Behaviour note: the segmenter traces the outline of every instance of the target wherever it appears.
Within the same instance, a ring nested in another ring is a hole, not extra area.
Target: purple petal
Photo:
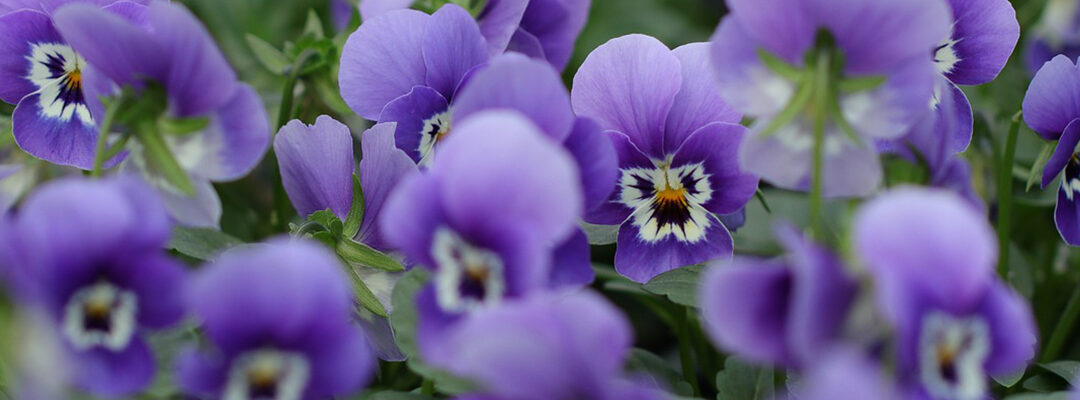
[[[715,122],[739,123],[743,116],[722,99],[716,82],[713,78],[713,67],[710,61],[710,47],[708,43],[691,43],[677,48],[672,52],[680,60],[683,79],[680,91],[676,96],[666,121],[664,144],[664,149],[669,152],[679,148],[688,137],[702,127]]]
[[[1068,199],[1063,188],[1059,188],[1058,193],[1057,202],[1055,208],[1055,224],[1058,231],[1065,242],[1071,245],[1080,246],[1080,202]]]
[[[361,241],[377,248],[386,248],[378,223],[378,219],[391,192],[407,175],[416,171],[417,167],[410,157],[394,145],[394,125],[379,124],[361,134],[362,157],[359,166],[359,177],[363,191],[365,212],[357,238]]]
[[[811,169],[812,140],[809,136],[809,121],[800,121],[781,129],[764,139],[759,133],[747,135],[740,147],[739,156],[740,164],[746,172],[758,175],[764,180],[781,188],[806,191],[810,187]],[[876,149],[852,143],[840,132],[832,130],[826,133],[825,156],[823,178],[824,194],[828,197],[858,197],[867,195],[877,188],[882,178],[882,171]]]
[[[867,358],[862,352],[846,348],[840,349],[824,358],[804,376],[805,384],[797,389],[797,398],[803,400],[860,400],[864,399],[897,400],[901,398],[895,386],[880,370],[880,361]],[[913,400],[919,398],[904,397]]]
[[[1080,72],[1070,59],[1064,56],[1057,56],[1045,64],[1035,75],[1026,93],[1023,103],[1024,120],[1030,128],[1047,140],[1057,140],[1068,124],[1080,115]]]
[[[193,347],[189,347],[181,350],[177,356],[175,364],[175,379],[178,386],[186,393],[195,395],[212,396],[221,392],[228,375],[228,365],[219,355],[206,352],[200,352]]]
[[[28,78],[33,62],[28,60],[36,44],[53,43],[64,43],[59,34],[53,27],[48,15],[37,11],[23,10],[0,16],[0,100],[12,104],[18,104],[23,97],[39,89]]]
[[[987,293],[980,310],[989,325],[991,338],[991,352],[985,364],[986,373],[996,376],[1019,372],[1034,358],[1037,345],[1037,337],[1038,333],[1030,307],[1026,299],[1000,282],[996,282]]]
[[[956,156],[945,162],[945,166],[934,175],[931,180],[931,186],[948,189],[957,193],[961,196],[973,207],[981,213],[985,214],[987,207],[985,203],[973,186],[971,167],[965,159],[959,156]]]
[[[570,237],[555,248],[549,286],[554,289],[567,288],[580,288],[592,283],[595,278],[595,274],[592,268],[589,242],[584,232],[579,227]]]
[[[546,63],[515,54],[507,54],[494,58],[489,66],[478,71],[463,88],[454,100],[454,121],[463,121],[470,115],[483,110],[494,109],[508,109],[518,111],[525,115],[545,133],[555,141],[563,141],[570,134],[574,124],[574,116],[571,108],[569,95],[563,84],[558,72]]]
[[[357,321],[364,333],[372,352],[381,360],[395,362],[405,361],[407,357],[402,351],[396,341],[396,335],[388,319],[386,318],[372,315],[371,319],[359,318]]]
[[[434,13],[429,21],[422,40],[422,52],[426,69],[426,83],[447,98],[451,98],[462,79],[472,68],[486,61],[488,57],[484,39],[476,23],[468,12],[455,4],[447,4]]]
[[[894,68],[884,72],[888,74],[886,82],[877,89],[840,96],[840,107],[845,118],[860,136],[876,139],[891,139],[900,137],[929,112],[927,106],[933,97],[935,86],[938,82],[939,76],[934,70],[933,64],[929,59],[917,58],[908,62],[902,63]]]
[[[682,83],[681,63],[664,44],[652,37],[634,34],[613,39],[593,51],[585,60],[574,79],[572,90],[572,102],[574,110],[578,115],[594,119],[605,129],[616,130],[625,134],[650,157],[661,159],[665,156],[663,146],[663,130],[666,119]]]
[[[57,10],[52,17],[56,28],[71,46],[102,74],[120,85],[130,84],[141,88],[143,78],[150,77],[164,81],[169,72],[171,58],[165,48],[142,28],[120,16],[85,3],[74,3]]]
[[[589,211],[585,218],[590,223],[604,225],[621,225],[633,211],[621,202],[621,189],[617,187],[608,199]],[[626,135],[618,132],[609,131],[605,133],[613,145],[618,159],[620,169],[633,168],[654,168],[652,161],[641,152],[630,140]],[[622,178],[617,174],[616,181]]]
[[[421,150],[422,136],[435,134],[431,132],[425,132],[425,121],[434,117],[438,114],[447,111],[448,105],[446,98],[430,87],[422,86],[415,86],[411,91],[387,104],[378,118],[380,123],[395,123],[395,138],[397,147],[405,152],[416,162],[420,162],[425,155]]]
[[[623,223],[619,230],[614,264],[617,271],[624,276],[636,282],[644,283],[665,272],[679,268],[708,261],[731,259],[733,252],[733,241],[731,235],[715,216],[708,213],[707,217],[711,224],[706,228],[703,236],[699,241],[692,243],[679,240],[673,234],[655,242],[646,241],[641,234],[640,229],[631,222]]]
[[[489,55],[494,56],[503,52],[517,29],[529,4],[529,0],[489,0],[478,17],[479,27],[487,43]]]
[[[271,134],[268,117],[258,93],[246,84],[233,85],[234,90],[228,101],[219,108],[215,110],[209,126],[205,131],[171,140],[173,151],[179,162],[187,171],[216,182],[235,180],[247,175],[254,169],[267,150]]]
[[[770,117],[780,112],[790,101],[796,89],[793,83],[777,74],[763,64],[757,52],[759,48],[746,29],[742,26],[739,18],[729,16],[723,19],[712,38],[710,51],[713,65],[713,76],[717,83],[718,93],[734,108],[751,116]]]
[[[491,111],[468,119],[456,127],[454,132],[446,142],[432,169],[439,177],[439,183],[448,217],[461,232],[485,231],[492,228],[517,225],[531,227],[538,237],[557,241],[569,234],[582,210],[583,198],[578,182],[578,171],[570,154],[546,137],[528,120],[513,112]]]
[[[360,0],[359,5],[360,14],[364,22],[390,11],[409,8],[416,0]]]
[[[738,163],[738,148],[748,130],[743,126],[720,122],[705,126],[690,135],[678,149],[672,160],[672,166],[678,166],[699,163],[703,163],[712,191],[710,200],[702,206],[710,211],[719,214],[728,214],[742,209],[754,195],[758,186],[758,177],[742,171]]]
[[[447,224],[438,185],[433,175],[429,173],[415,173],[406,176],[389,195],[382,211],[377,217],[382,238],[390,247],[402,251],[411,262],[428,266],[435,266],[431,253],[434,232],[439,226]]]
[[[790,293],[793,279],[791,271],[780,261],[765,261],[737,258],[728,265],[714,265],[703,279],[700,295],[703,320],[707,333],[718,347],[735,352],[740,356],[754,362],[788,364],[794,361],[786,344],[787,312],[791,302]]]
[[[426,69],[422,50],[424,33],[431,17],[419,11],[400,10],[388,12],[375,18],[368,19],[358,30],[351,35],[343,48],[339,81],[342,97],[353,110],[362,117],[371,120],[376,120],[387,104],[410,91],[414,86],[425,83]]]
[[[340,219],[345,220],[352,205],[354,160],[353,155],[353,141],[348,127],[328,116],[319,116],[314,126],[308,126],[297,120],[291,121],[279,131],[274,141],[274,148],[281,173],[282,183],[293,205],[301,216],[307,216],[318,211],[329,209]]]
[[[155,251],[152,255],[129,256],[129,258],[119,260],[115,266],[115,283],[134,291],[139,301],[137,314],[139,326],[152,329],[162,329],[179,322],[185,314],[184,293],[186,281],[186,272],[179,263]]]
[[[140,337],[134,337],[128,347],[118,353],[102,348],[96,348],[88,351],[73,353],[75,369],[73,378],[75,385],[84,390],[99,396],[111,398],[119,398],[135,394],[145,388],[150,384],[156,369],[155,360],[147,343]]]
[[[573,131],[563,144],[573,157],[577,163],[580,174],[580,180],[583,191],[585,209],[587,214],[610,198],[619,175],[618,164],[618,156],[610,140],[593,121],[586,118],[578,118],[574,124]]]
[[[519,35],[524,30],[539,40],[543,47],[543,53],[548,62],[560,70],[564,69],[574,50],[574,45],[588,18],[591,0],[531,0],[521,23],[522,30],[518,31]]]
[[[733,16],[741,22],[738,23],[747,29],[746,33],[752,39],[751,43],[758,43],[768,51],[792,63],[801,63],[804,54],[813,43],[818,26],[808,11],[809,2],[797,0],[781,0],[764,2],[753,0],[729,0],[727,4]]]
[[[535,59],[546,60],[542,44],[538,38],[530,33],[522,29],[518,29],[511,38],[506,50],[507,53],[516,52]]]
[[[942,78],[939,83],[940,91],[937,106],[917,123],[901,138],[886,142],[878,146],[882,151],[901,155],[912,162],[924,161],[934,174],[946,167],[953,155],[964,151],[970,143],[973,131],[973,117],[971,108],[965,95],[957,86]],[[917,151],[918,155],[912,153],[912,149]]]
[[[1080,117],[1069,123],[1064,130],[1060,138],[1052,155],[1044,167],[1042,176],[1041,185],[1044,189],[1064,170],[1069,162],[1076,152],[1078,143],[1080,143]]]
[[[926,55],[928,49],[932,49],[945,38],[949,37],[951,14],[946,3],[940,0],[913,0],[897,2],[884,2],[876,0],[809,0],[804,3],[805,10],[832,34],[845,57],[845,69],[847,73],[857,75],[886,73],[897,65],[914,57],[930,59]],[[812,40],[813,35],[809,35],[807,40]]]
[[[1020,28],[1015,11],[1008,0],[950,0],[954,19],[952,39],[957,41],[954,46],[955,52],[960,61],[947,73],[948,78],[957,84],[970,85],[978,85],[992,81],[1002,69],[1013,52],[1020,36]]]
[[[37,92],[27,96],[20,101],[12,117],[13,131],[16,142],[23,150],[32,155],[55,164],[66,165],[88,170],[93,168],[98,129],[92,122],[87,125],[77,113],[69,114],[67,122],[57,117],[46,116],[43,110],[41,97],[43,92]],[[63,83],[57,82],[50,85],[60,85]],[[110,163],[115,165],[118,159]]]
[[[170,98],[170,110],[173,115],[179,117],[200,116],[225,105],[232,100],[236,89],[237,78],[235,73],[204,26],[192,13],[182,6],[168,2],[154,2],[149,5],[150,24],[153,28],[152,34],[163,52],[170,57],[166,60],[170,63],[167,77],[157,76],[165,86]]]
[[[310,398],[322,398],[335,397],[355,392],[360,389],[370,380],[373,369],[376,365],[374,356],[368,347],[367,342],[362,333],[356,326],[352,326],[348,329],[341,331],[332,343],[310,343],[315,349],[309,351],[311,366],[311,377],[307,385],[307,393]]]
[[[144,180],[157,188],[160,195],[170,216],[179,224],[192,227],[203,227],[214,228],[218,227],[222,212],[221,202],[211,182],[205,179],[196,177],[190,177],[195,190],[194,197],[176,190],[160,177],[148,178],[144,176]],[[122,165],[122,170],[127,167]]]

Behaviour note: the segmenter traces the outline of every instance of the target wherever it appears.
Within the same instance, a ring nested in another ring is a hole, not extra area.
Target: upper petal
[[[176,138],[167,138],[179,163],[188,171],[213,181],[231,181],[246,175],[255,168],[268,148],[271,134],[268,117],[260,97],[255,90],[246,84],[233,85],[233,91],[226,102],[213,111],[209,125],[205,131]]]
[[[91,64],[104,75],[118,84],[141,85],[143,79],[149,77],[165,82],[170,70],[169,62],[170,58],[166,49],[142,28],[134,23],[119,16],[92,5],[84,3],[73,3],[57,10],[52,16],[56,28],[70,45]]]
[[[611,141],[606,134],[602,132],[594,122],[586,118],[578,118],[570,135],[562,144],[569,151],[577,163],[580,175],[580,182],[583,190],[584,202],[586,213],[598,207],[609,198],[613,190],[619,174],[618,165],[618,155]]]
[[[1003,68],[1014,50],[1020,35],[1020,27],[1016,17],[1016,12],[1008,0],[950,0],[954,19],[952,39],[956,41],[954,49],[960,61],[947,74],[948,78],[955,83],[966,85],[978,85],[992,81]]]
[[[859,75],[884,73],[913,57],[929,60],[929,50],[948,37],[951,20],[951,13],[945,1],[934,0],[883,1],[877,0],[806,0],[804,7],[817,20],[819,25],[829,30],[844,55],[846,73]]]
[[[1043,189],[1049,185],[1064,169],[1076,152],[1078,143],[1080,143],[1080,117],[1069,123],[1063,132],[1057,144],[1053,153],[1044,167],[1041,181]]]
[[[0,16],[0,100],[12,104],[17,104],[22,98],[39,89],[27,77],[30,73],[33,62],[28,60],[35,45],[47,43],[63,43],[60,35],[54,28],[48,15],[41,12],[30,10],[22,10]]]
[[[733,18],[738,19],[751,38],[767,50],[791,63],[801,63],[804,54],[813,43],[818,26],[807,9],[806,1],[796,0],[758,1],[754,0],[727,0]]]
[[[706,43],[691,43],[677,48],[672,52],[680,61],[683,79],[681,87],[675,98],[665,124],[664,148],[666,152],[671,152],[679,148],[686,139],[697,130],[711,123],[722,122],[736,124],[740,122],[742,115],[722,99],[717,83],[713,75],[713,67],[710,57],[710,45]]]
[[[497,57],[486,67],[475,73],[454,100],[454,121],[463,121],[470,115],[483,110],[498,109],[506,109],[518,111],[525,115],[545,133],[555,141],[562,141],[570,134],[574,121],[569,95],[558,73],[549,64],[528,58],[518,54],[506,54]]]
[[[704,326],[712,341],[720,347],[736,353],[741,357],[757,362],[787,364],[793,362],[786,340],[787,318],[792,280],[791,271],[784,265],[776,261],[737,258],[730,263],[714,264],[710,266],[700,289],[700,301]]]
[[[431,16],[422,40],[422,50],[426,72],[426,83],[448,99],[452,98],[456,89],[468,72],[476,66],[486,61],[488,57],[484,39],[471,15],[458,5],[450,3],[443,6]]]
[[[371,120],[377,120],[384,107],[393,100],[409,92],[414,86],[426,82],[426,68],[422,49],[424,33],[431,17],[421,12],[412,10],[400,10],[389,12],[366,21],[357,31],[350,35],[343,49],[339,79],[341,94],[346,103],[361,117]]]
[[[710,200],[703,206],[710,211],[719,214],[733,213],[744,207],[758,189],[758,177],[743,170],[738,164],[738,149],[747,131],[746,127],[739,125],[720,122],[704,126],[689,136],[675,154],[672,160],[673,166],[703,163],[712,191]]]
[[[344,220],[347,216],[352,205],[354,160],[353,155],[353,141],[348,127],[328,116],[320,116],[311,127],[295,119],[280,129],[274,141],[274,148],[281,174],[282,183],[293,205],[301,216],[305,217],[315,212],[327,209],[332,210],[337,217]]]
[[[227,105],[231,101],[236,90],[237,76],[207,30],[193,14],[181,5],[168,2],[154,2],[149,5],[149,15],[152,34],[161,49],[168,57],[168,75],[164,77],[156,77],[164,84],[170,99],[169,107],[172,114],[179,117],[198,116]]]
[[[416,171],[418,167],[407,154],[395,146],[394,137],[394,128],[392,124],[379,124],[364,132],[361,137],[362,157],[359,166],[360,183],[363,190],[365,213],[357,239],[377,248],[381,248],[385,246],[377,221],[391,192],[405,176]]]
[[[361,0],[359,3],[359,8],[360,14],[363,20],[366,21],[389,11],[408,8],[416,1],[414,0]]]
[[[1080,117],[1080,70],[1069,58],[1059,55],[1046,63],[1035,75],[1025,95],[1023,102],[1023,109],[1024,119],[1028,126],[1045,139],[1050,140],[1057,140],[1068,124],[1076,118]]]
[[[529,0],[489,0],[478,17],[478,21],[481,32],[486,40],[489,53],[492,56],[502,53],[506,48],[511,38],[517,29],[530,2]]]

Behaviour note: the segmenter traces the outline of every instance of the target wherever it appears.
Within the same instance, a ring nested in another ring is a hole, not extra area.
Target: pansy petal
[[[395,362],[405,361],[407,358],[396,342],[396,335],[392,327],[388,318],[372,315],[370,320],[364,317],[359,318],[357,321],[364,333],[372,352],[381,360]],[[388,312],[393,313],[389,309]]]
[[[150,384],[156,370],[155,360],[148,344],[140,337],[134,337],[129,345],[121,351],[117,352],[102,348],[97,348],[80,352],[72,352],[76,368],[73,379],[76,386],[88,392],[104,397],[117,398],[132,395],[145,388]]]
[[[703,206],[710,211],[719,214],[728,214],[743,208],[754,195],[758,187],[758,177],[742,170],[738,162],[739,147],[748,131],[744,126],[719,122],[704,126],[689,136],[675,154],[672,160],[672,165],[677,166],[703,163],[710,184],[711,198]]]
[[[162,187],[163,181],[157,181],[159,191],[169,213],[179,224],[194,227],[204,227],[217,228],[223,211],[220,199],[211,182],[205,179],[191,177],[195,192],[194,196],[189,196],[169,188]]]
[[[790,302],[792,279],[790,270],[783,264],[777,261],[771,261],[737,258],[729,264],[712,265],[703,280],[700,293],[703,321],[710,338],[719,347],[736,353],[741,357],[754,362],[785,364],[792,362],[785,335],[787,327],[786,315]]]
[[[1035,75],[1026,93],[1023,103],[1023,109],[1024,119],[1028,126],[1046,140],[1057,140],[1068,124],[1080,116],[1080,69],[1067,57],[1059,55],[1046,63]]]
[[[121,85],[129,84],[141,87],[143,79],[147,77],[164,80],[170,69],[168,52],[144,30],[125,18],[89,4],[81,3],[74,3],[58,9],[52,16],[56,28],[76,51],[105,76]]]
[[[523,30],[527,30],[530,34],[538,38],[543,47],[543,53],[548,62],[560,70],[564,69],[572,54],[576,40],[581,32],[588,18],[591,5],[591,0],[531,0],[523,18],[521,24]]]
[[[438,186],[432,174],[428,173],[424,174],[415,173],[405,177],[389,195],[381,212],[377,217],[382,238],[390,247],[402,251],[410,262],[421,264],[432,268],[436,265],[431,255],[432,243],[435,230],[446,223]]]
[[[932,49],[950,33],[951,13],[945,1],[937,0],[913,0],[897,2],[884,2],[876,0],[810,0],[803,2],[805,10],[832,34],[838,47],[843,51],[845,58],[845,70],[850,74],[862,75],[887,73],[889,69],[909,58],[926,55],[928,49]],[[792,14],[788,10],[783,14]]]
[[[282,183],[293,205],[301,216],[305,217],[315,212],[327,209],[331,209],[338,218],[344,220],[347,216],[352,205],[354,160],[353,155],[353,141],[348,127],[328,116],[319,116],[314,126],[308,126],[297,120],[291,121],[279,131],[274,141],[274,148],[281,173]]]
[[[186,170],[213,181],[231,181],[247,175],[258,163],[267,150],[271,134],[268,117],[258,94],[246,84],[234,85],[235,90],[227,102],[215,111],[206,130],[200,133],[168,139],[179,163]]]
[[[508,54],[512,52],[522,54],[532,58],[546,60],[542,44],[538,38],[530,33],[522,29],[518,29],[511,38],[506,50]]]
[[[53,27],[48,15],[37,11],[29,10],[22,10],[0,16],[0,100],[12,104],[18,104],[22,98],[38,89],[27,77],[31,72],[31,68],[34,62],[28,60],[37,44],[54,43],[64,43],[59,34]]]
[[[334,397],[357,391],[370,380],[375,362],[375,358],[371,352],[364,337],[359,329],[353,325],[349,329],[341,330],[340,336],[331,341],[336,345],[329,346],[326,342],[309,344],[315,348],[309,352],[310,361],[312,366],[311,379],[307,384],[308,394],[313,398]]]
[[[362,156],[359,166],[359,176],[364,198],[365,213],[357,239],[376,248],[385,249],[386,245],[382,237],[378,219],[391,192],[405,176],[417,170],[416,164],[401,150],[394,146],[394,124],[379,124],[361,134]]]
[[[758,53],[758,47],[740,23],[740,19],[729,16],[723,19],[712,38],[710,53],[712,60],[713,76],[717,84],[718,92],[728,104],[750,116],[761,117],[770,117],[778,113],[788,104],[795,93],[796,87],[792,82],[781,76],[764,65]]]
[[[991,340],[991,351],[985,365],[987,373],[996,376],[1019,372],[1035,357],[1038,331],[1027,300],[1001,282],[995,282],[986,295],[980,310],[989,325]]]
[[[616,130],[626,134],[645,154],[658,159],[663,158],[663,128],[669,112],[682,84],[680,60],[662,43],[653,37],[635,34],[612,39],[589,54],[574,79],[572,90],[572,102],[574,110],[578,115],[594,119],[605,129]]]
[[[387,104],[378,118],[380,123],[393,123],[395,127],[395,139],[397,147],[407,153],[414,162],[421,162],[426,154],[421,149],[423,135],[435,135],[439,132],[427,123],[439,114],[447,111],[448,105],[446,98],[430,87],[422,86],[415,86],[411,91]],[[429,139],[437,142],[437,138],[433,139]],[[432,148],[426,151],[434,151]],[[444,129],[447,127],[438,127]]]
[[[1080,117],[1069,123],[1063,131],[1054,151],[1049,159],[1043,169],[1041,184],[1043,188],[1047,187],[1065,168],[1077,151],[1077,145],[1080,144]]]
[[[495,109],[508,109],[520,112],[526,116],[554,141],[563,141],[570,133],[574,123],[574,116],[571,108],[569,95],[563,84],[558,72],[546,63],[515,54],[507,54],[495,58],[487,67],[480,70],[471,77],[470,81],[455,98],[453,110],[455,121],[463,121],[469,116],[482,110]]]
[[[529,0],[489,0],[478,17],[478,22],[481,33],[486,40],[488,52],[492,56],[502,53],[506,48],[513,35],[517,29],[530,2]]]
[[[186,279],[183,266],[159,253],[150,255],[130,256],[117,262],[114,282],[135,292],[139,301],[137,317],[140,326],[152,329],[162,329],[179,322],[185,313],[184,294]]]
[[[181,5],[168,2],[154,2],[149,5],[150,24],[153,28],[152,34],[164,52],[169,55],[168,60],[173,64],[169,66],[167,77],[156,77],[162,79],[171,101],[169,105],[171,113],[178,117],[199,116],[223,106],[232,101],[237,81],[236,75],[209,33],[199,20],[188,10]]]
[[[673,233],[658,241],[652,241],[644,239],[640,228],[632,223],[624,223],[619,230],[614,264],[617,271],[624,276],[636,282],[644,283],[667,271],[712,260],[723,260],[731,258],[733,253],[733,240],[729,232],[714,215],[706,214],[710,225],[706,227],[701,239],[692,243],[677,239]]]
[[[451,98],[462,79],[472,68],[486,61],[488,57],[484,39],[479,28],[469,13],[456,4],[448,3],[442,7],[431,16],[422,40],[422,52],[426,68],[426,83],[447,98]]]
[[[359,11],[364,22],[377,16],[390,11],[409,8],[416,0],[359,0]]]
[[[710,59],[710,45],[706,43],[691,43],[677,48],[672,52],[681,61],[683,78],[681,88],[675,99],[666,121],[664,141],[664,150],[669,153],[680,147],[685,139],[699,129],[713,122],[739,123],[742,117],[741,113],[735,110],[722,99],[716,82],[713,76],[713,66]]]
[[[176,384],[187,393],[210,396],[220,392],[225,383],[228,372],[228,366],[220,355],[207,352],[202,352],[193,347],[188,347],[180,350],[176,357],[175,366],[175,374]]]
[[[14,137],[20,148],[32,155],[55,164],[66,165],[88,170],[93,168],[98,130],[94,124],[87,125],[78,114],[78,106],[53,104],[49,106],[50,111],[45,111],[42,102],[42,92],[36,92],[22,99],[16,108],[12,118]],[[46,113],[54,113],[58,108],[61,116],[68,116],[66,121],[60,116],[50,116]],[[55,86],[62,84],[58,82],[50,85]],[[109,164],[115,165],[115,161]]]
[[[579,118],[575,121],[573,130],[563,144],[577,162],[584,197],[586,214],[601,205],[605,200],[609,199],[618,178],[618,156],[612,143],[594,122],[586,118]]]
[[[585,215],[585,220],[590,223],[604,225],[620,225],[634,211],[620,202],[622,188],[616,187],[607,200],[599,203]],[[635,146],[626,135],[612,130],[604,133],[613,144],[618,160],[620,170],[630,168],[654,168],[653,162]],[[621,178],[621,172],[617,172],[616,183]]]
[[[584,232],[579,228],[569,237],[554,249],[553,262],[549,284],[553,288],[579,288],[592,283],[595,278],[595,274],[592,268],[589,242]]]
[[[959,61],[946,74],[951,81],[963,85],[977,85],[989,82],[995,78],[1005,65],[1014,50],[1020,35],[1020,28],[1013,5],[1008,0],[950,0],[954,19],[952,40],[956,41],[953,48]]]
[[[740,164],[746,172],[758,175],[765,181],[782,188],[794,190],[808,190],[811,182],[811,158],[813,143],[807,129],[808,121],[801,121],[783,128],[764,139],[760,133],[748,134],[740,147],[739,156]],[[823,191],[826,197],[854,197],[865,196],[877,188],[882,178],[882,171],[876,150],[852,143],[836,131],[828,131],[825,136],[824,184]]]
[[[537,127],[516,112],[491,111],[471,117],[457,126],[454,133],[447,140],[432,169],[438,176],[448,217],[459,230],[466,232],[486,231],[501,226],[521,225],[531,227],[542,239],[559,240],[569,234],[582,210],[583,198],[578,182],[578,170],[570,154],[542,134]]]
[[[818,26],[806,8],[806,1],[794,0],[782,0],[763,2],[752,0],[728,0],[727,4],[742,26],[747,28],[747,33],[752,39],[751,43],[758,43],[768,51],[792,63],[799,63],[807,50],[813,43]]]
[[[914,59],[889,70],[887,80],[879,87],[873,90],[841,95],[839,101],[843,116],[856,132],[864,137],[879,139],[891,139],[900,137],[929,112],[927,105],[931,102],[938,77],[930,60],[922,59]]]
[[[1080,203],[1074,199],[1069,199],[1063,188],[1059,188],[1055,210],[1055,224],[1058,231],[1064,241],[1071,245],[1080,246]]]
[[[361,117],[371,120],[376,120],[387,104],[410,91],[414,86],[425,83],[426,69],[422,50],[424,33],[431,17],[421,12],[412,10],[397,10],[366,20],[357,31],[350,35],[343,49],[339,79],[341,94],[346,103]]]

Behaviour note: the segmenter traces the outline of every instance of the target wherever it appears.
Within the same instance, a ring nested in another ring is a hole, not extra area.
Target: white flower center
[[[30,62],[30,67],[26,78],[38,87],[40,109],[44,116],[66,122],[76,116],[85,126],[93,126],[94,124],[84,98],[82,87],[82,69],[87,62],[68,45],[52,43],[38,43],[32,45],[31,54],[26,57]]]
[[[499,256],[491,251],[473,246],[449,229],[441,228],[435,234],[432,253],[437,265],[435,280],[437,299],[439,304],[443,309],[456,312],[472,310],[480,307],[498,304],[506,292],[503,262]]]
[[[420,156],[419,166],[427,167],[432,162],[435,146],[449,134],[451,125],[451,112],[449,110],[436,114],[424,121],[423,127],[419,133],[420,137],[420,143],[417,150]]]
[[[136,325],[137,299],[134,293],[120,289],[106,282],[100,282],[91,286],[80,289],[71,296],[65,309],[63,329],[66,337],[76,349],[85,350],[99,346],[114,351],[126,349],[134,334]]]
[[[302,398],[310,377],[310,365],[303,355],[270,349],[264,349],[244,354],[233,361],[222,400],[253,400],[257,399],[278,400],[298,400]]]
[[[937,71],[944,75],[950,73],[961,60],[955,50],[955,46],[960,40],[953,38],[953,32],[954,28],[950,27],[950,32],[947,38],[935,48],[933,58]]]
[[[990,339],[987,325],[982,320],[974,318],[962,319],[938,312],[932,312],[925,317],[919,344],[919,358],[922,383],[933,397],[939,399],[964,400],[976,400],[984,398],[987,392],[986,375],[983,365],[990,351]]]
[[[1064,173],[1062,176],[1061,185],[1062,190],[1069,201],[1073,201],[1077,191],[1080,191],[1080,154],[1075,154],[1075,152],[1066,165]]]
[[[633,168],[623,169],[619,185],[621,189],[620,202],[634,210],[630,222],[639,229],[639,238],[651,243],[661,241],[672,235],[680,242],[695,243],[705,239],[705,232],[714,223],[709,211],[702,206],[711,199],[712,190],[702,163],[690,164],[672,169],[670,157],[665,162],[654,160],[655,168]]]

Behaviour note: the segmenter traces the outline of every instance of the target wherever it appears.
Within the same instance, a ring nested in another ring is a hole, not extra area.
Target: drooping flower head
[[[170,224],[159,199],[137,181],[125,179],[101,181],[65,180],[43,186],[28,198],[15,216],[4,222],[0,230],[4,245],[0,252],[7,277],[16,299],[45,311],[54,322],[71,366],[71,379],[78,388],[99,396],[116,397],[131,395],[145,388],[155,375],[156,362],[143,334],[178,322],[184,311],[182,296],[185,280],[184,270],[162,250],[169,236]]]
[[[422,166],[430,164],[436,145],[450,134],[452,123],[450,109],[456,94],[471,71],[488,60],[486,43],[474,19],[458,5],[447,4],[432,15],[412,10],[391,11],[369,20],[350,36],[343,50],[339,78],[342,96],[350,107],[363,118],[383,123],[396,122],[396,145]]]
[[[959,197],[950,192],[910,188],[893,191],[866,205],[857,213],[854,224],[855,249],[874,280],[878,307],[895,332],[895,355],[898,377],[908,393],[937,398],[973,400],[987,398],[989,375],[998,376],[1021,371],[1034,354],[1036,333],[1033,317],[1024,299],[997,279],[995,271],[997,248],[993,231],[984,218]]]
[[[878,186],[882,173],[873,141],[899,138],[928,111],[938,74],[933,63],[933,49],[950,36],[950,12],[945,0],[884,1],[874,0],[782,0],[778,1],[728,0],[731,13],[722,21],[712,41],[712,59],[721,94],[737,109],[754,119],[752,135],[748,135],[739,152],[740,165],[779,187],[806,190],[811,184],[815,147],[820,147],[823,177],[822,187],[826,196],[856,196],[868,194]],[[819,127],[822,134],[819,144],[814,135]]]
[[[553,247],[567,238],[573,231],[582,207],[582,193],[577,181],[578,173],[571,156],[519,113],[504,111],[491,111],[465,119],[428,171],[408,176],[390,196],[380,218],[382,232],[388,244],[400,250],[412,261],[433,271],[431,283],[420,292],[418,302],[420,316],[419,339],[422,343],[441,329],[445,323],[477,309],[497,305],[507,298],[517,298],[547,287],[550,276]]]
[[[778,240],[788,253],[781,258],[764,260],[739,256],[729,263],[714,263],[700,288],[702,316],[706,330],[719,347],[749,361],[805,368],[835,346],[855,296],[856,284],[845,272],[839,260],[827,250],[807,240],[791,227],[783,226],[776,230]]]
[[[96,7],[123,18],[135,20],[145,15],[145,7],[137,2],[125,1],[95,1],[61,0],[0,2],[0,49],[0,101],[17,105],[14,115],[13,134],[19,146],[32,155],[53,163],[87,169],[93,167],[95,145],[98,135],[98,120],[104,115],[94,113],[90,104],[97,101],[94,90],[84,85],[83,75],[88,63],[62,36],[53,25],[52,13],[63,4],[80,2],[89,7]],[[115,159],[107,165],[114,165],[120,159]]]
[[[207,31],[191,13],[180,5],[163,2],[154,2],[148,6],[144,16],[133,21],[86,4],[73,4],[61,7],[53,16],[57,29],[76,52],[82,55],[89,65],[82,73],[83,87],[94,97],[117,94],[120,87],[133,87],[144,98],[149,96],[147,88],[156,85],[164,90],[162,110],[170,118],[206,118],[206,128],[182,135],[166,135],[162,140],[190,181],[192,193],[188,193],[162,177],[153,161],[146,158],[143,146],[133,143],[130,147],[133,152],[123,168],[136,171],[160,190],[171,214],[186,225],[216,226],[221,214],[221,206],[210,182],[234,180],[247,174],[257,163],[268,148],[270,132],[268,118],[257,93],[250,87],[237,81],[235,74]],[[103,115],[102,105],[97,101],[88,103],[91,115]]]
[[[690,44],[671,50],[654,38],[641,35],[630,35],[614,39],[594,50],[585,61],[575,78],[571,96],[574,110],[580,115],[597,121],[615,144],[620,169],[617,187],[611,198],[586,218],[591,223],[620,226],[614,266],[621,274],[641,283],[664,272],[684,266],[729,257],[733,254],[732,237],[716,215],[738,212],[754,194],[759,179],[739,168],[736,155],[746,130],[737,124],[741,116],[719,97],[709,73],[708,46],[703,43]]]
[[[621,371],[632,344],[632,332],[628,322],[615,307],[595,293],[582,292],[568,295],[548,294],[511,302],[474,313],[450,330],[433,345],[423,348],[426,359],[434,365],[473,381],[481,387],[478,394],[464,396],[460,399],[519,400],[567,400],[580,399],[613,400],[619,399],[642,400],[663,398],[662,394],[633,383],[623,377]]]
[[[1065,56],[1057,56],[1042,67],[1032,81],[1024,98],[1023,109],[1024,119],[1028,126],[1046,140],[1058,140],[1055,151],[1043,169],[1042,184],[1044,188],[1060,175],[1061,179],[1055,210],[1055,223],[1062,238],[1071,245],[1080,245],[1080,200],[1077,195],[1080,190],[1080,149],[1077,145],[1080,141],[1080,68]]]
[[[191,310],[201,323],[211,348],[200,352],[193,349],[182,354],[178,363],[177,381],[187,394],[226,399],[244,399],[315,400],[347,395],[360,389],[367,381],[374,365],[372,356],[363,335],[350,319],[354,304],[350,289],[335,256],[327,250],[312,242],[276,240],[258,247],[233,250],[225,253],[194,280],[189,298]]]

